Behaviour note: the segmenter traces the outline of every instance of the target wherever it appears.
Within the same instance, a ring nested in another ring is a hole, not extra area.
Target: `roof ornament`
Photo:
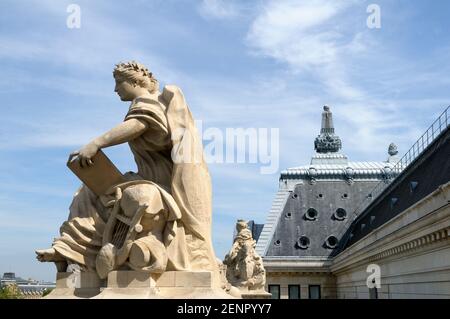
[[[397,156],[399,152],[398,151],[397,145],[391,142],[388,148],[388,152],[389,156],[387,160],[388,163],[396,164],[399,160],[399,157]]]
[[[353,184],[355,175],[355,172],[353,168],[349,167],[348,167],[344,169],[344,177],[346,181],[349,185]]]
[[[342,148],[342,144],[340,138],[334,134],[334,128],[332,116],[332,112],[330,110],[329,106],[325,105],[323,108],[324,110],[322,113],[322,124],[320,134],[316,137],[314,145],[317,153],[336,153]]]
[[[312,185],[316,183],[317,176],[318,174],[316,168],[312,167],[310,167],[307,171],[307,175],[309,178],[309,183]]]
[[[388,148],[388,153],[390,156],[394,156],[398,154],[398,152],[397,145],[393,143],[391,143]]]

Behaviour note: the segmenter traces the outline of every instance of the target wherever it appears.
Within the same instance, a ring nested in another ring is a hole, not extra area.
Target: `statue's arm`
[[[145,132],[147,128],[147,124],[145,122],[138,119],[130,119],[123,122],[102,135],[96,138],[82,148],[78,151],[74,152],[69,156],[78,156],[81,166],[94,165],[91,159],[100,149],[115,145],[121,144],[132,140],[136,138]]]
[[[136,138],[145,132],[147,128],[147,124],[145,122],[138,119],[130,119],[125,121],[113,128],[109,131],[93,140],[91,143],[95,144],[99,149],[128,142]]]

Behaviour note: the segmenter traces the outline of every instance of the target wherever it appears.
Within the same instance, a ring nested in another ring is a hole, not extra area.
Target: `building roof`
[[[353,175],[354,178],[364,179],[365,178],[384,178],[386,175],[391,174],[395,163],[389,162],[373,162],[375,161],[359,162],[333,163],[327,163],[328,159],[323,157],[323,162],[315,164],[306,165],[290,168],[281,172],[281,179],[304,179],[312,176],[318,178],[329,178],[333,177],[342,179],[347,175]]]
[[[354,244],[404,211],[430,194],[443,185],[447,184],[450,179],[450,107],[448,107],[435,122],[439,125],[433,124],[400,160],[397,165],[404,168],[397,178],[379,192],[379,196],[375,198],[366,205],[362,205],[358,217],[349,228],[343,239],[341,247],[341,251]],[[433,139],[423,139],[424,136],[433,136]]]
[[[272,204],[271,210],[270,210],[265,223],[261,232],[255,248],[258,254],[264,256],[268,246],[268,243],[272,241],[273,234],[276,226],[283,210],[290,193],[289,191],[280,189],[276,194]]]
[[[322,127],[320,133],[315,142],[316,153],[311,159],[310,164],[289,168],[281,172],[279,189],[276,195],[256,247],[257,252],[264,257],[270,258],[278,256],[292,256],[300,258],[322,257],[331,255],[338,248],[331,241],[339,241],[355,217],[353,213],[360,202],[371,195],[372,190],[380,181],[387,183],[397,175],[401,167],[397,165],[396,149],[395,145],[391,144],[388,159],[384,162],[369,161],[365,162],[355,162],[349,161],[346,155],[340,152],[342,142],[335,132],[332,119],[332,114],[329,107],[325,107],[322,116]],[[313,211],[317,214],[316,218],[309,218],[307,213]],[[343,218],[335,217],[343,211],[347,215]]]

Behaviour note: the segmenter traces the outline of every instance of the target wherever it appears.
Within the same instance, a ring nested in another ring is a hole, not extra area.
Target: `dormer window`
[[[313,208],[309,208],[305,214],[305,219],[311,221],[313,221],[317,219],[318,215],[318,214],[317,210]]]

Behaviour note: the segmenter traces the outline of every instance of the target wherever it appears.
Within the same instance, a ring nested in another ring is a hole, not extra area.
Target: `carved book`
[[[125,182],[124,176],[103,152],[99,150],[96,155],[92,158],[93,166],[81,167],[77,157],[69,161],[67,165],[76,176],[91,190],[98,196],[102,195],[112,186]]]

